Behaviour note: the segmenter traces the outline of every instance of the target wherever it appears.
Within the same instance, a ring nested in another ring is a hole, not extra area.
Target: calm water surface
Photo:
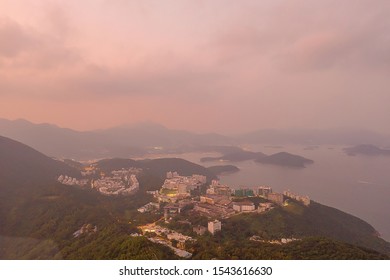
[[[249,147],[253,151],[259,151],[269,154],[284,151],[303,156],[314,160],[314,164],[309,165],[305,168],[301,169],[288,168],[271,165],[258,164],[251,161],[232,163],[241,169],[239,172],[221,176],[220,181],[234,188],[243,187],[251,187],[261,185],[269,185],[276,191],[282,191],[288,189],[299,194],[309,195],[311,199],[323,204],[337,208],[361,218],[368,222],[376,228],[384,239],[390,241],[390,157],[347,156],[340,146],[323,146],[308,150],[301,146],[268,147],[262,145]],[[206,166],[231,163],[212,162],[201,163],[200,158],[206,156],[215,156],[216,154],[187,153],[179,156],[183,158]]]

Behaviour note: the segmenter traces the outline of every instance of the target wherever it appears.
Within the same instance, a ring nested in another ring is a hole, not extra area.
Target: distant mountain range
[[[54,182],[59,175],[63,174],[67,174],[71,176],[79,177],[81,176],[80,172],[76,169],[63,162],[52,159],[37,151],[21,143],[5,137],[0,136],[0,185],[6,186],[22,184],[26,183],[31,184],[35,184],[38,182]]]
[[[0,136],[0,186],[24,184],[33,185],[38,184],[55,183],[59,175],[65,174],[73,177],[80,178],[81,176],[80,169],[84,166],[80,163],[72,160],[57,160],[49,157],[26,145],[12,139]],[[180,174],[186,176],[194,174],[205,175],[209,181],[216,179],[216,175],[208,169],[202,166],[180,158],[162,158],[156,159],[136,160],[121,158],[110,158],[97,161],[95,165],[101,170],[108,172],[119,169],[135,167],[144,169],[148,175],[155,176],[163,180],[168,171],[176,171]]]
[[[234,157],[232,147],[243,144],[270,144],[274,145],[289,144],[314,145],[327,144],[356,145],[363,143],[369,143],[382,146],[390,145],[390,136],[361,130],[260,130],[244,134],[232,136],[226,136],[214,133],[199,134],[186,131],[169,129],[161,125],[152,123],[144,123],[136,125],[127,125],[106,129],[82,132],[66,128],[62,128],[52,124],[35,124],[25,120],[12,120],[0,119],[0,135],[20,141],[50,156],[61,158],[71,158],[79,160],[94,159],[112,157],[137,157],[144,156],[150,153],[176,153],[196,151],[207,151],[227,153],[221,147],[230,147],[230,153]],[[251,157],[248,151],[247,156],[240,152],[240,156]]]
[[[380,148],[374,145],[371,145],[366,144],[362,145],[358,145],[353,147],[344,148],[344,150],[348,155],[353,156],[357,155],[376,156],[381,156],[379,155],[386,156],[390,156],[390,149],[386,149]]]
[[[161,147],[164,147],[164,152],[175,152],[186,151],[192,147],[198,146],[213,145],[232,144],[234,141],[227,137],[213,133],[207,134],[197,134],[184,131],[167,129],[163,126],[151,123],[147,123],[131,126],[121,126],[108,129],[82,132],[60,127],[50,124],[34,124],[25,120],[17,120],[13,121],[0,119],[0,135],[8,137],[27,144],[32,147],[48,155],[63,158],[86,159],[91,159],[113,157],[133,157],[142,156],[151,151],[159,152]]]

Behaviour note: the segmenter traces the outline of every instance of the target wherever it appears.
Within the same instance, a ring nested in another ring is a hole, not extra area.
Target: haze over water
[[[240,168],[240,172],[220,176],[221,182],[235,188],[268,185],[278,192],[289,189],[296,193],[309,195],[311,199],[323,204],[331,206],[356,216],[370,223],[380,234],[386,240],[390,240],[389,200],[390,196],[390,157],[347,156],[340,146],[321,146],[312,150],[305,150],[303,146],[286,146],[279,148],[268,148],[263,145],[253,146],[252,151],[261,151],[268,154],[284,151],[300,155],[313,160],[314,164],[309,165],[305,168],[299,169],[283,167],[272,165],[259,164],[252,161],[247,161],[235,163],[215,162],[201,163],[199,159],[205,155],[198,154],[189,154],[179,155],[187,159],[207,166],[223,164],[233,164]]]

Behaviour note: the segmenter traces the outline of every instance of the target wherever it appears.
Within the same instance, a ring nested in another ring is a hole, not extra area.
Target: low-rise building
[[[284,195],[281,193],[269,193],[267,197],[267,199],[279,205],[283,205],[284,201]]]
[[[206,191],[207,194],[214,195],[223,195],[230,196],[232,192],[232,190],[228,186],[220,184],[218,180],[213,180],[212,183]]]
[[[193,174],[192,177],[196,180],[203,184],[205,184],[207,181],[207,177],[203,175]]]
[[[211,234],[215,235],[214,234],[217,232],[222,230],[221,223],[219,220],[216,220],[208,222],[208,230]]]
[[[57,181],[65,185],[72,186],[78,186],[83,187],[87,185],[89,180],[87,179],[80,179],[80,180],[76,178],[71,177],[66,175],[60,175],[57,179]]]
[[[252,201],[246,200],[245,201],[233,202],[233,209],[237,212],[250,212],[255,210],[255,205]]]
[[[230,207],[232,203],[230,197],[225,195],[214,195],[209,194],[201,196],[200,197],[200,202],[215,205],[221,207],[226,207],[224,208]]]
[[[160,208],[160,204],[159,203],[149,202],[149,203],[137,209],[138,212],[142,213],[151,212],[153,210],[159,209]]]
[[[235,214],[235,212],[232,208],[220,207],[212,204],[204,203],[196,203],[195,208],[194,206],[194,211],[209,218],[227,218]]]
[[[309,196],[304,196],[298,195],[293,193],[288,190],[289,191],[284,191],[283,194],[287,197],[303,203],[305,206],[309,206],[310,204],[310,200]]]
[[[253,189],[247,188],[240,188],[242,189],[238,189],[234,190],[234,195],[238,197],[245,197],[254,196],[254,192]]]
[[[259,203],[259,205],[257,211],[260,213],[265,212],[272,209],[273,208],[273,204],[268,202],[266,203]]]
[[[167,172],[167,177],[159,192],[156,196],[160,202],[176,202],[182,199],[187,198],[191,196],[191,191],[192,191],[200,187],[206,179],[206,177],[201,175],[183,176],[179,176],[178,172],[173,172],[169,171],[171,172]]]
[[[91,187],[95,189],[101,193],[107,195],[131,195],[135,193],[139,190],[139,183],[137,179],[133,169],[127,170],[124,169],[120,170],[116,170],[111,172],[112,176],[110,177],[103,174],[101,178],[97,180],[91,180]]]
[[[262,197],[267,198],[268,194],[272,193],[273,192],[271,187],[267,186],[259,186],[258,188],[257,186],[256,193],[257,195]]]

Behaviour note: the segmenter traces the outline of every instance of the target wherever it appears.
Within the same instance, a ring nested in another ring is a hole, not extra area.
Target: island
[[[252,160],[258,163],[266,164],[270,164],[287,167],[302,168],[306,167],[306,165],[314,163],[314,161],[310,159],[305,158],[301,156],[292,154],[285,152],[281,152],[269,155],[265,154],[261,152],[256,152],[244,150],[240,148],[236,147],[235,151],[229,151],[218,157],[205,157],[201,158],[201,162],[212,162],[216,161],[225,162],[237,162],[249,160]]]
[[[383,149],[378,147],[374,145],[366,144],[361,144],[363,145],[359,145],[352,147],[345,148],[343,149],[346,154],[350,156],[362,155],[371,156],[390,156],[390,150],[388,149]]]
[[[236,151],[227,153],[222,156],[218,157],[207,157],[201,158],[201,162],[220,161],[240,162],[241,161],[252,160],[266,156],[266,155],[260,152],[254,152],[243,150],[240,150]]]
[[[207,168],[210,171],[216,175],[220,175],[230,173],[234,173],[240,171],[240,170],[237,166],[231,165],[220,165],[216,166],[211,166]]]
[[[289,167],[302,168],[306,167],[307,164],[311,164],[315,162],[314,161],[303,157],[301,156],[295,155],[285,152],[281,152],[272,155],[256,159],[255,162],[265,164],[269,164],[282,166]]]

